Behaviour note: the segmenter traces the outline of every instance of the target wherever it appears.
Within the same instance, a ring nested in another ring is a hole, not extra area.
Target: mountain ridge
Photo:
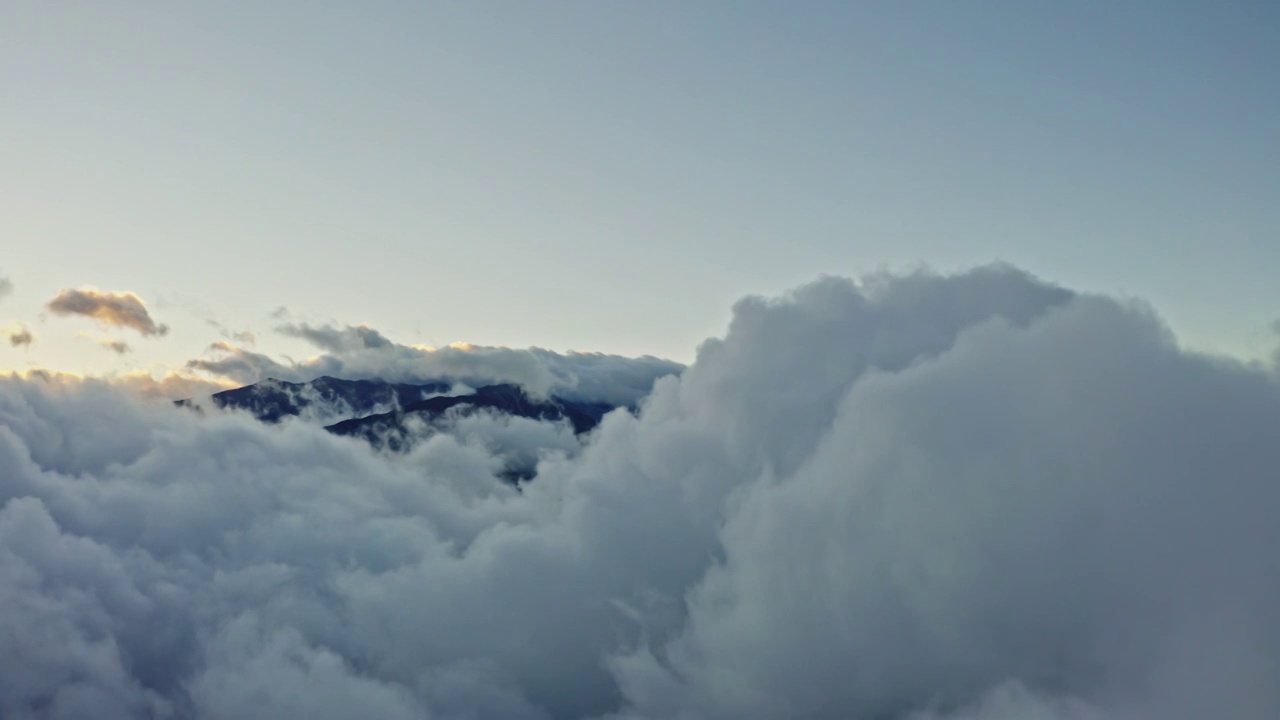
[[[411,417],[433,422],[456,408],[468,408],[472,411],[489,410],[516,417],[548,421],[568,421],[577,436],[594,430],[606,413],[617,408],[611,404],[572,401],[550,395],[546,400],[535,400],[517,385],[504,383],[479,387],[473,394],[438,396],[424,399],[397,410],[346,419],[325,427],[330,432],[338,435],[360,437],[375,443],[382,439],[392,451],[401,449],[402,441],[395,437],[397,432],[408,432],[404,422]]]
[[[408,451],[416,442],[440,432],[454,432],[456,420],[479,413],[491,413],[497,416],[567,424],[575,436],[584,436],[596,428],[606,414],[621,407],[634,414],[636,407],[595,401],[572,400],[557,396],[535,397],[517,383],[493,383],[474,388],[438,381],[418,383],[394,383],[378,380],[349,380],[323,375],[308,382],[291,382],[270,378],[257,383],[213,394],[209,399],[217,408],[247,412],[263,423],[276,424],[292,416],[319,425],[331,434],[361,439],[376,449],[397,453]],[[538,459],[516,449],[495,447],[494,451],[507,460],[498,476],[514,484],[534,478]],[[200,408],[194,400],[176,400],[177,406]]]

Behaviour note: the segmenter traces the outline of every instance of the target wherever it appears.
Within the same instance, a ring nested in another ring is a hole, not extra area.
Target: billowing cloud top
[[[533,394],[541,397],[553,393],[572,399],[596,400],[618,404],[633,404],[649,392],[657,378],[683,371],[683,364],[652,357],[631,358],[597,353],[559,353],[539,348],[523,349],[459,345],[439,349],[393,343],[374,329],[363,326],[318,326],[290,323],[279,328],[285,334],[304,339],[327,352],[302,362],[285,362],[220,341],[210,347],[220,358],[191,360],[188,367],[246,384],[269,378],[301,382],[326,375],[351,379],[379,379],[395,382],[419,382],[439,380],[469,383],[507,382],[520,384]]]
[[[438,436],[395,458],[300,422],[266,427],[241,414],[194,413],[140,400],[104,383],[0,379],[0,714],[17,718],[574,718],[647,719],[883,718],[897,720],[1109,720],[1280,717],[1280,483],[1280,387],[1270,369],[1184,352],[1149,308],[1049,286],[1005,267],[960,274],[822,280],[781,298],[743,300],[725,337],[706,343],[685,373],[660,380],[638,415],[612,413],[582,447],[547,424],[475,416],[464,433]],[[536,479],[517,490],[496,480],[489,447],[470,437],[502,435],[546,449]]]
[[[128,292],[116,293],[91,289],[64,289],[47,304],[48,311],[60,316],[79,315],[92,318],[110,326],[132,329],[145,336],[157,336],[167,334],[168,327],[156,323],[150,315],[145,305],[137,295]]]

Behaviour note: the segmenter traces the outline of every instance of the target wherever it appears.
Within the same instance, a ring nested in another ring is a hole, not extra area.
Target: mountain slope
[[[398,452],[408,451],[416,442],[440,433],[459,433],[458,421],[481,412],[495,415],[500,423],[472,436],[476,426],[466,432],[469,441],[481,441],[492,454],[505,460],[498,476],[513,483],[533,478],[542,446],[532,447],[524,442],[514,442],[503,431],[492,428],[505,426],[504,417],[567,424],[573,435],[584,435],[598,426],[604,415],[620,406],[609,403],[574,400],[556,396],[535,399],[517,384],[493,384],[480,387],[470,394],[444,395],[455,388],[443,381],[418,384],[392,383],[376,380],[346,380],[325,376],[309,382],[289,382],[273,379],[216,394],[209,399],[219,408],[246,411],[264,423],[276,423],[291,416],[323,427],[332,434],[363,439],[375,448]],[[566,450],[574,441],[561,435],[557,441],[546,435],[538,442],[550,442],[547,450]],[[178,406],[199,407],[193,400],[177,401]]]
[[[290,416],[318,415],[315,419],[331,421],[347,417],[359,417],[417,403],[428,397],[450,391],[450,384],[443,382],[432,382],[421,384],[390,383],[377,380],[346,380],[326,376],[307,382],[296,383],[270,379],[251,385],[214,394],[211,399],[220,408],[246,410],[262,421],[273,423]]]
[[[427,398],[397,410],[349,419],[327,426],[328,431],[338,435],[360,437],[376,444],[383,444],[391,450],[403,450],[410,434],[406,421],[419,420],[429,425],[452,410],[464,413],[487,410],[516,417],[552,421],[568,421],[577,435],[588,432],[596,427],[606,413],[614,409],[610,404],[571,401],[553,396],[545,400],[535,400],[517,385],[501,384],[481,387],[472,395],[442,396]]]

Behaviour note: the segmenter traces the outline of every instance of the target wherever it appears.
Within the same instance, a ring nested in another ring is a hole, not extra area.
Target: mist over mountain
[[[405,424],[416,420],[428,423],[452,411],[474,412],[485,411],[542,421],[567,422],[575,434],[586,433],[598,426],[605,414],[617,408],[610,404],[567,400],[552,396],[543,400],[533,399],[519,386],[506,384],[484,386],[467,395],[435,396],[409,404],[402,409],[356,417],[330,425],[326,429],[339,435],[358,436],[375,442],[388,431],[406,434]],[[391,449],[400,449],[400,445],[392,444]]]
[[[564,423],[579,437],[597,427],[606,413],[622,407],[631,412],[636,408],[598,402],[551,397],[533,398],[522,387],[512,384],[484,385],[475,389],[443,382],[412,384],[365,380],[344,380],[325,376],[302,384],[273,379],[213,394],[208,400],[213,406],[225,410],[244,410],[262,422],[273,423],[292,418],[320,425],[336,435],[360,438],[380,449],[401,452],[439,432],[456,432],[458,420],[478,413],[552,423]],[[492,441],[489,450],[509,460],[500,477],[513,481],[531,479],[536,473],[536,457],[523,453],[510,453]],[[189,399],[176,402],[182,407],[202,407],[201,399]]]
[[[821,279],[779,297],[741,299],[723,336],[705,341],[689,367],[654,359],[487,348],[422,349],[393,343],[370,329],[293,327],[323,353],[298,364],[228,346],[204,369],[246,385],[184,406],[140,397],[117,383],[46,375],[0,380],[0,718],[480,718],[998,720],[1280,718],[1280,378],[1276,366],[1186,352],[1150,306],[1061,288],[1002,265],[951,275],[924,273]]]
[[[247,411],[262,422],[277,422],[289,416],[320,422],[364,416],[412,404],[424,399],[450,392],[451,384],[444,382],[431,382],[418,384],[392,383],[376,380],[345,380],[326,376],[307,382],[290,382],[269,378],[261,382],[213,394],[209,399],[218,408]],[[187,406],[198,405],[199,399],[188,399],[178,403]]]
[[[622,406],[604,402],[565,399],[553,395],[546,398],[531,397],[520,385],[500,383],[472,388],[439,381],[416,384],[392,383],[374,380],[344,380],[325,376],[305,383],[292,383],[269,378],[262,382],[213,394],[209,399],[218,408],[246,411],[263,422],[276,422],[291,416],[325,424],[331,431],[344,435],[361,434],[374,424],[401,424],[414,418],[431,420],[453,409],[489,410],[514,416],[551,421],[567,421],[576,433],[585,433],[596,427],[605,413]],[[199,404],[197,400],[183,400],[178,405],[194,406]]]
[[[247,385],[270,379],[281,382],[306,383],[321,377],[377,381],[383,383],[425,385],[440,383],[470,385],[517,384],[530,394],[541,398],[553,394],[568,400],[634,405],[650,392],[656,379],[683,371],[683,364],[650,356],[631,358],[599,353],[574,352],[560,353],[540,348],[521,349],[464,345],[433,348],[395,343],[369,327],[289,325],[281,328],[283,333],[307,340],[323,351],[321,355],[300,362],[284,361],[221,341],[210,348],[217,358],[190,360],[188,368]]]

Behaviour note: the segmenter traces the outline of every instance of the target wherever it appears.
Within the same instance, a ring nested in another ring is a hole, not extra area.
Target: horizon
[[[414,0],[181,3],[16,0],[0,18],[0,638],[0,718],[7,720],[1175,720],[1280,718],[1280,46],[1280,3],[1250,0],[1039,3],[710,0],[421,2]]]
[[[10,336],[27,328],[32,344],[0,343],[0,369],[44,368],[82,374],[175,371],[216,342],[251,332],[269,355],[304,355],[306,343],[274,333],[282,309],[297,323],[373,326],[401,344],[537,347],[692,361],[696,345],[723,332],[733,303],[747,295],[776,295],[826,274],[852,277],[925,267],[948,274],[999,260],[1075,289],[1148,300],[1189,348],[1262,360],[1274,349],[1280,297],[1271,269],[1280,265],[1280,148],[1272,141],[1280,107],[1276,78],[1280,10],[1261,2],[1007,7],[988,2],[860,7],[822,1],[801,12],[774,4],[426,5],[390,0],[354,12],[337,3],[221,4],[217,7],[19,3],[4,32],[0,84],[8,88],[0,228],[9,248],[0,265],[13,287],[0,301],[0,324]],[[169,333],[145,336],[47,312],[57,293],[86,287],[137,295]]]

